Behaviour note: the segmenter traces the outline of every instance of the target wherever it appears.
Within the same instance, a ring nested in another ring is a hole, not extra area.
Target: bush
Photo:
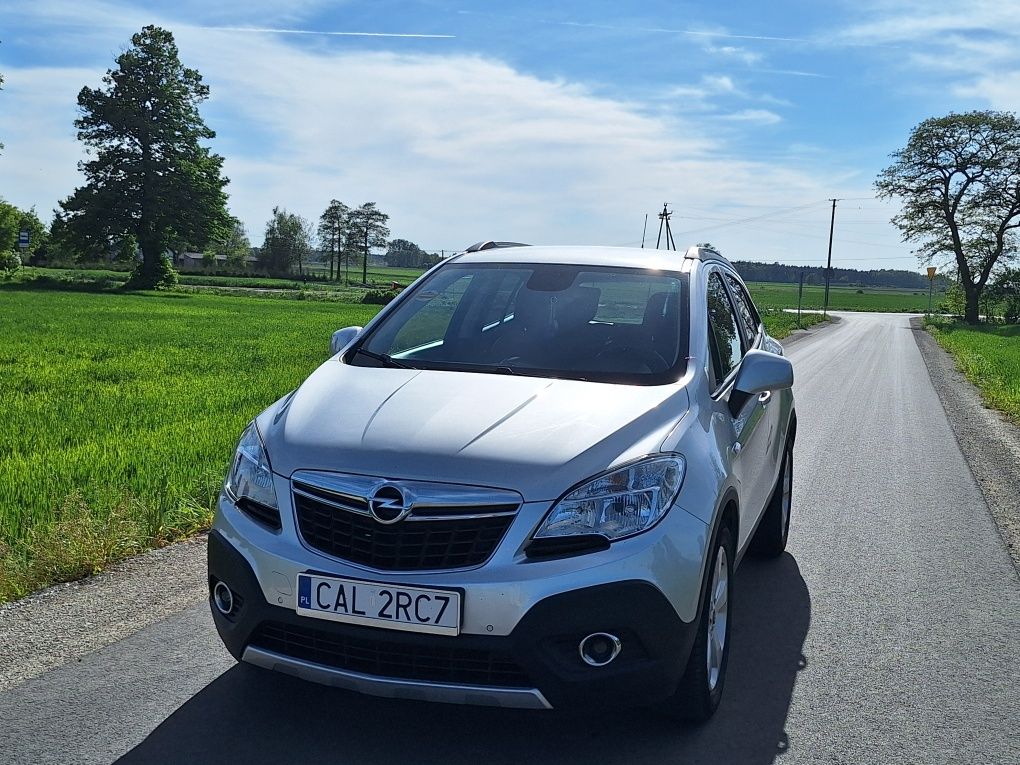
[[[0,274],[6,277],[10,277],[21,268],[22,264],[21,258],[19,254],[13,251],[0,252]]]
[[[368,290],[362,297],[360,303],[365,304],[386,305],[396,297],[400,291],[391,289],[389,290]]]

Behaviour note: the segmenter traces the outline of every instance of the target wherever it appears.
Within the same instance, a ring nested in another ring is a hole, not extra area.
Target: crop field
[[[1015,422],[1020,425],[1020,325],[990,325],[970,326],[962,322],[929,322],[928,327],[940,345],[953,354],[959,367],[970,381],[977,386],[988,404],[1004,412]]]
[[[365,324],[380,306],[328,302],[261,299],[231,295],[32,289],[32,284],[14,283],[0,288],[0,419],[5,427],[0,430],[0,602],[38,587],[92,573],[108,561],[177,539],[205,528],[234,444],[244,425],[265,406],[294,387],[327,356],[330,332],[344,326]],[[762,309],[769,331],[780,338],[796,327],[796,315]],[[819,322],[821,316],[806,314],[805,323]]]
[[[190,286],[198,285],[268,289],[284,289],[295,290],[302,289],[330,291],[343,288],[343,280],[336,282],[310,280],[306,282],[296,275],[292,278],[276,278],[261,276],[225,276],[205,273],[198,271],[185,270],[179,273],[180,284]],[[39,277],[57,281],[121,284],[127,281],[129,274],[127,270],[91,268],[25,268],[25,277]],[[424,272],[420,269],[379,267],[367,269],[368,283],[387,286],[394,282],[406,286]],[[361,269],[352,267],[350,274],[351,282],[361,282]],[[316,278],[323,278],[326,273],[316,270]]]
[[[830,287],[829,310],[925,313],[928,307],[928,290],[914,290],[887,288],[840,287]],[[798,301],[798,284],[752,282],[747,284],[754,301],[759,307],[796,308]],[[805,285],[803,296],[803,310],[821,310],[824,302],[824,286]],[[943,295],[936,291],[933,298],[933,308],[937,311]]]
[[[327,356],[330,333],[339,327],[365,323],[379,307],[201,295],[95,294],[52,291],[0,290],[0,377],[3,381],[0,439],[0,602],[43,584],[88,574],[105,561],[191,533],[207,524],[209,513],[235,442],[243,426],[266,405],[294,387]]]

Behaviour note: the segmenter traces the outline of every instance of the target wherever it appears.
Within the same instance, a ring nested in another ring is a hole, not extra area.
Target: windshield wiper
[[[396,359],[388,355],[377,353],[367,350],[362,347],[355,349],[354,355],[363,355],[369,358],[377,361],[381,363],[385,366],[395,368],[410,369],[415,368]]]

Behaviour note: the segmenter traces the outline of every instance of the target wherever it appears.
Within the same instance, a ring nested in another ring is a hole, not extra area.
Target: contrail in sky
[[[241,27],[210,26],[199,27],[207,30],[251,33],[338,36],[365,37],[448,39],[456,37],[455,35],[443,34],[398,33],[363,32],[316,30],[286,29]]]

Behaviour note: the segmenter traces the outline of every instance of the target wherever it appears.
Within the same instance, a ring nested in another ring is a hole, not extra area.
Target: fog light
[[[232,592],[228,586],[222,581],[217,581],[213,589],[213,602],[217,610],[225,616],[230,614],[233,609],[234,604],[234,600]]]
[[[590,666],[597,667],[606,666],[615,659],[622,649],[622,644],[619,638],[611,634],[602,632],[592,634],[582,639],[579,645],[579,652],[583,661]]]

